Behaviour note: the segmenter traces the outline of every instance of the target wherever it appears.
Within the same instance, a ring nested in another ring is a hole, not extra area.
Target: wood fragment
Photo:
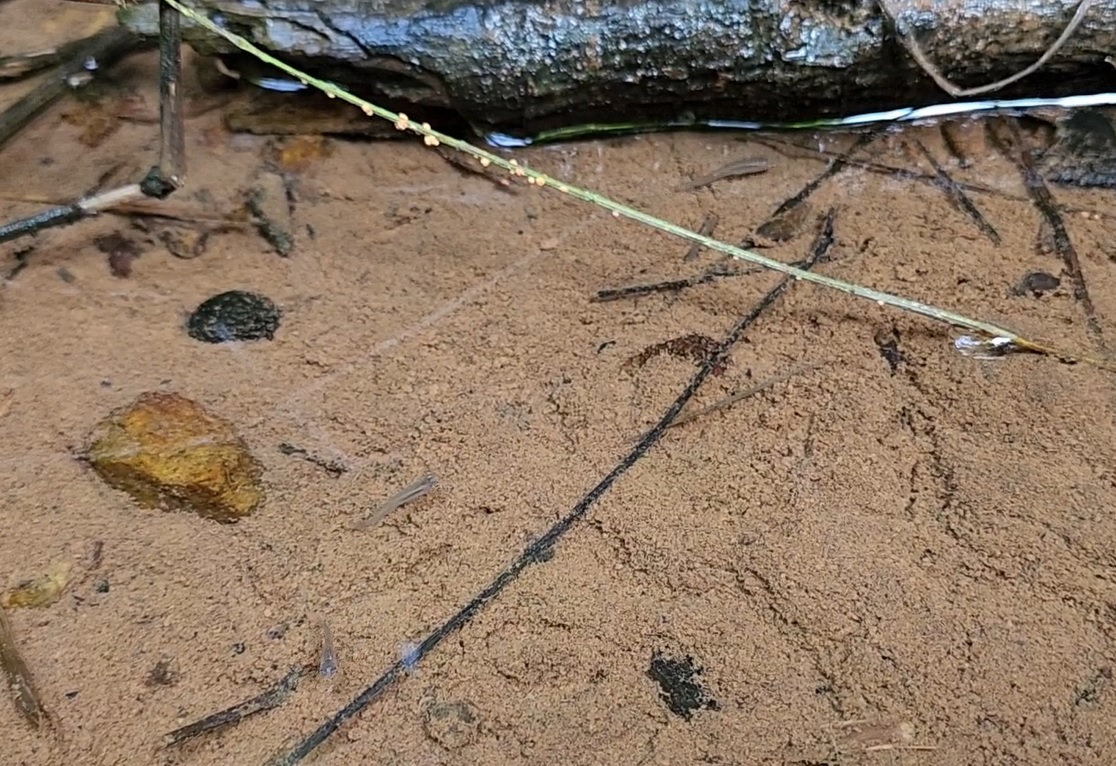
[[[730,271],[721,269],[710,269],[696,276],[663,281],[654,283],[639,284],[616,288],[608,288],[599,290],[590,298],[591,302],[600,303],[639,297],[656,293],[671,292],[678,292],[682,290],[711,282],[723,278],[741,275],[741,272]]]
[[[912,141],[916,147],[933,169],[938,180],[937,184],[947,195],[951,203],[973,221],[981,232],[995,245],[999,245],[1001,241],[1000,235],[967,194],[940,163],[935,158],[924,143],[916,138]]]
[[[301,666],[293,667],[281,680],[258,696],[208,716],[200,720],[170,732],[164,736],[164,747],[171,747],[209,732],[238,724],[249,716],[272,709],[283,703],[296,688],[305,668]]]
[[[704,236],[711,237],[716,227],[719,222],[719,218],[713,213],[708,213],[704,218],[698,233]],[[698,243],[693,243],[683,257],[683,262],[690,262],[697,259],[704,247]]]
[[[21,715],[36,729],[40,728],[49,720],[46,712],[35,689],[31,673],[16,644],[10,623],[4,610],[0,607],[0,665],[6,679],[6,684]]]
[[[997,121],[986,123],[986,133],[1001,153],[1016,165],[1033,206],[1049,226],[1055,250],[1063,262],[1065,274],[1073,287],[1072,296],[1080,304],[1085,315],[1086,326],[1094,341],[1104,350],[1107,342],[1086,282],[1078,254],[1069,234],[1064,218],[1057,208],[1050,190],[1037,169],[1032,152],[1015,121]]]

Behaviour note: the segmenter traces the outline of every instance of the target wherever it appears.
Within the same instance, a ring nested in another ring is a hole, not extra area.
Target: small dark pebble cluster
[[[1039,297],[1045,293],[1055,291],[1060,287],[1061,281],[1057,276],[1044,272],[1030,272],[1023,277],[1017,285],[1014,292],[1021,296],[1029,294],[1035,297]]]
[[[270,299],[257,293],[235,290],[218,294],[201,303],[192,313],[187,322],[187,334],[197,341],[211,343],[273,339],[280,323],[281,311]]]
[[[656,652],[653,656],[646,674],[660,686],[660,698],[671,712],[686,720],[690,720],[694,712],[704,709],[715,711],[720,709],[719,703],[711,698],[700,682],[701,668],[696,666],[692,658],[688,656],[669,657]]]

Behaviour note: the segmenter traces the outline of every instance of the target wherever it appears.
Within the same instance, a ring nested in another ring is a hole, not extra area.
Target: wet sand
[[[686,262],[686,243],[543,189],[504,187],[460,171],[418,142],[293,141],[228,133],[217,108],[188,119],[188,183],[171,201],[196,215],[227,216],[258,186],[296,244],[285,258],[250,226],[211,232],[196,258],[175,257],[158,234],[113,214],[0,248],[0,393],[12,392],[0,425],[0,589],[43,574],[60,558],[75,562],[75,578],[58,604],[8,613],[56,729],[35,733],[0,699],[5,764],[260,764],[292,747],[403,658],[409,668],[315,752],[315,763],[412,764],[1110,764],[1116,761],[1111,673],[1116,657],[1114,376],[1038,355],[979,361],[954,351],[957,330],[810,285],[794,283],[762,309],[687,405],[691,411],[790,370],[798,373],[726,408],[667,431],[643,452],[633,449],[694,380],[703,359],[781,280],[771,273],[724,277],[686,289],[597,303],[597,290],[697,276],[721,262],[713,252]],[[855,158],[933,174],[919,142],[953,179],[991,187],[971,194],[984,230],[941,187],[849,166],[818,185],[799,228],[761,252],[787,262],[808,258],[830,209],[834,236],[816,271],[956,310],[1079,351],[1104,354],[1116,333],[1112,192],[1050,187],[1063,216],[1094,311],[1078,296],[1065,257],[1042,246],[1043,219],[1015,166],[974,121],[952,131],[972,162],[959,162],[935,126],[877,137]],[[853,138],[803,134],[783,138],[811,151],[792,151],[732,135],[672,134],[535,148],[513,155],[531,166],[695,230],[712,213],[720,240],[741,243],[827,167],[817,148],[841,152]],[[233,422],[265,467],[267,504],[238,525],[139,509],[74,459],[96,421],[147,391],[177,391]],[[80,195],[111,169],[116,182],[139,179],[157,156],[157,125],[134,118],[156,110],[151,55],[120,66],[100,108],[60,102],[0,152],[0,212],[6,218],[38,209],[26,200]],[[204,299],[229,288],[259,291],[284,309],[276,339],[237,346],[198,344],[184,332],[184,317]],[[266,690],[295,666],[319,662],[322,616],[332,631],[341,673],[327,681],[310,672],[279,708],[166,750],[163,734]],[[425,655],[414,646],[431,636],[564,518],[557,541]],[[747,154],[769,159],[770,171],[680,194],[676,185]],[[440,486],[371,530],[349,526],[427,472]],[[97,239],[117,232],[140,246],[128,277],[115,276]],[[69,7],[41,43],[87,34],[91,9]],[[1060,277],[1060,286],[1039,296],[1015,288],[1032,271]],[[96,108],[114,117],[111,134],[95,142],[87,131]],[[4,52],[38,43],[15,24],[3,34]],[[275,162],[284,146],[312,148],[305,163]],[[2,105],[26,91],[17,84],[0,91]],[[603,493],[586,496],[620,466]]]

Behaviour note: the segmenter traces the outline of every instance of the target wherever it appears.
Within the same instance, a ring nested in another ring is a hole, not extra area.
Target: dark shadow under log
[[[896,35],[896,28],[916,39],[929,60],[959,87],[977,86],[1003,79],[1034,63],[1065,29],[1079,4],[1067,0],[1027,3],[991,0],[889,0],[895,26],[872,0],[345,0],[198,0],[193,4],[239,34],[291,64],[414,117],[453,114],[477,128],[523,135],[582,123],[672,121],[680,118],[788,122],[951,101],[921,69]],[[1038,72],[993,95],[997,98],[1062,96],[1116,89],[1116,72],[1104,59],[1116,49],[1116,0],[1096,0],[1067,44]],[[184,35],[201,54],[231,54],[229,45],[186,23]],[[147,35],[155,32],[151,7],[139,6],[121,10],[121,24]],[[232,57],[230,66],[250,67],[242,58]]]

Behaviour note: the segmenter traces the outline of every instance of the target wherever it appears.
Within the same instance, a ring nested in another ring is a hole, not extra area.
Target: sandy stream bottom
[[[0,706],[4,764],[258,764],[294,745],[458,611],[613,469],[686,387],[699,366],[686,353],[643,353],[657,344],[710,348],[778,282],[778,274],[743,275],[632,299],[592,302],[598,289],[698,275],[720,260],[712,252],[684,262],[687,244],[544,190],[501,187],[458,170],[417,143],[329,141],[292,174],[294,253],[282,259],[251,229],[212,233],[198,258],[177,258],[122,217],[106,216],[0,249],[6,281],[0,297],[0,391],[12,391],[0,428],[0,588],[39,575],[61,557],[83,564],[96,544],[101,558],[49,609],[11,611],[13,626],[58,731],[33,733],[5,700]],[[1114,377],[1034,355],[982,362],[953,351],[954,330],[808,285],[795,284],[763,311],[694,398],[698,407],[807,362],[811,367],[732,407],[669,431],[603,494],[552,548],[310,758],[321,764],[1091,764],[1116,764],[1112,677],[1116,654]],[[822,215],[833,209],[834,241],[818,271],[945,306],[1077,349],[1102,352],[1116,335],[1113,194],[1053,187],[1056,202],[1095,212],[1064,217],[1095,309],[1096,333],[1059,256],[1036,246],[1043,215],[1028,198],[1019,171],[973,122],[952,134],[974,160],[963,168],[933,127],[877,138],[858,158],[933,173],[917,141],[955,178],[999,189],[970,196],[1001,241],[997,244],[938,187],[848,167],[816,189],[800,232],[763,252],[789,262],[809,255]],[[797,158],[726,135],[677,134],[539,148],[516,155],[532,166],[692,228],[714,213],[718,238],[739,243],[825,168],[824,158]],[[138,509],[72,458],[95,421],[146,391],[178,391],[234,422],[266,468],[267,505],[237,526]],[[89,113],[69,101],[53,108],[0,153],[0,210],[6,218],[37,208],[12,199],[70,198],[116,167],[115,180],[138,179],[156,156],[156,125],[132,119],[90,142]],[[172,201],[217,216],[242,204],[248,187],[275,188],[276,139],[228,134],[213,110],[188,120],[189,183]],[[276,340],[234,347],[196,343],[181,329],[185,315],[208,296],[232,288],[261,291],[285,310]],[[330,622],[342,669],[331,682],[310,675],[280,708],[168,750],[164,733],[258,693],[319,652],[319,616]],[[442,478],[436,494],[362,533],[347,523],[426,471]],[[70,7],[49,24],[4,30],[5,52],[83,35],[90,9]],[[686,194],[671,190],[682,180],[748,153],[769,158],[771,171]],[[131,109],[156,109],[150,57],[135,58],[114,75]],[[113,275],[96,238],[116,232],[144,244],[126,279]],[[1061,287],[1038,297],[1012,289],[1036,270],[1061,276]],[[347,469],[339,475],[278,449],[283,443]],[[842,150],[850,140],[802,135],[801,145]],[[0,92],[5,104],[25,91],[15,85]]]

